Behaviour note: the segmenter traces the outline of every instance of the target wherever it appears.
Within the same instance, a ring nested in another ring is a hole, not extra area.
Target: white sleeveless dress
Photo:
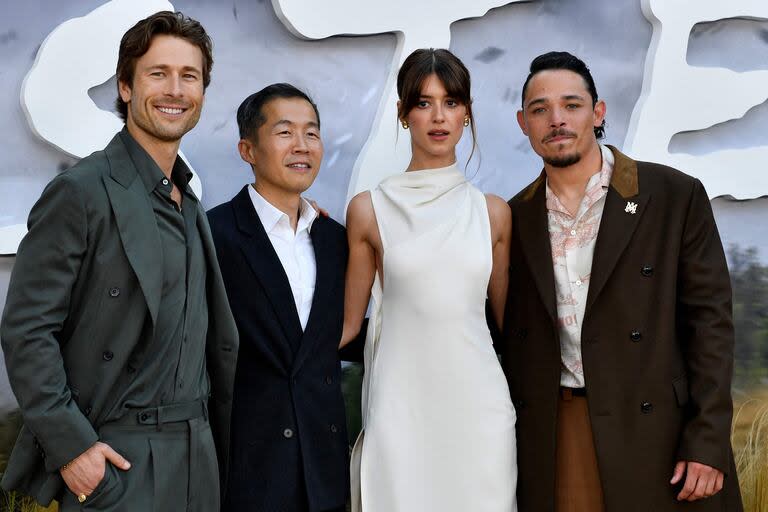
[[[485,196],[468,182],[454,165],[446,168],[407,172],[385,179],[371,194],[383,247],[383,286],[377,274],[372,291],[373,302],[366,343],[362,406],[363,429],[352,451],[352,512],[516,512],[516,475],[515,414],[505,378],[493,348],[485,316],[485,304],[492,265],[492,251],[489,218]]]

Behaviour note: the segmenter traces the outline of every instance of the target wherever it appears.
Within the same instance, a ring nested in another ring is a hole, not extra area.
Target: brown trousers
[[[605,508],[586,397],[573,396],[569,389],[561,389],[558,408],[556,471],[556,512],[604,512]]]

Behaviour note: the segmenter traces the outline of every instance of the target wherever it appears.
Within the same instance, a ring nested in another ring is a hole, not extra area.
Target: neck
[[[126,125],[129,133],[150,156],[158,166],[166,177],[170,179],[173,167],[179,152],[180,139],[173,141],[164,141],[151,136],[137,127],[129,116]]]
[[[297,227],[301,202],[301,196],[298,194],[277,189],[264,185],[257,179],[252,185],[256,191],[263,198],[273,206],[288,216],[291,227],[295,232]]]
[[[602,164],[602,154],[599,144],[595,143],[589,150],[577,163],[567,167],[555,167],[545,163],[544,167],[550,189],[561,199],[577,199],[580,201],[585,192],[588,181],[596,172],[599,172]]]
[[[456,163],[456,159],[455,150],[445,155],[424,155],[412,150],[413,156],[405,172],[427,169],[431,169],[447,167]]]

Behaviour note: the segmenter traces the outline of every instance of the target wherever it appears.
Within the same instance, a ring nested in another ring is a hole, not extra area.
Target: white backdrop
[[[231,198],[252,176],[237,154],[236,110],[242,98],[270,83],[287,80],[308,91],[319,105],[326,154],[319,178],[309,193],[341,221],[348,194],[372,185],[381,175],[400,171],[407,156],[407,133],[397,129],[391,92],[393,72],[412,47],[447,45],[464,60],[472,74],[474,103],[480,151],[467,166],[467,175],[482,189],[509,198],[538,174],[541,165],[514,121],[529,60],[550,49],[566,49],[582,57],[592,68],[599,94],[608,104],[607,142],[628,150],[630,154],[672,164],[701,177],[712,195],[730,194],[740,199],[761,197],[768,192],[768,102],[768,3],[762,0],[625,0],[445,1],[259,0],[176,0],[170,4],[202,22],[214,39],[214,70],[200,124],[182,141],[182,152],[199,175],[204,204],[209,208]],[[110,113],[116,92],[110,73],[122,24],[169,3],[156,0],[28,0],[24,2],[0,1],[0,128],[0,244],[11,245],[9,227],[22,224],[47,181],[92,148],[103,146],[110,125],[119,128]],[[713,202],[724,243],[758,247],[765,262],[768,200],[741,201],[721,197]],[[0,258],[0,304],[2,308],[13,257]],[[0,379],[0,405],[13,400]],[[470,145],[466,138],[459,149],[463,163]],[[73,42],[77,51],[64,51]]]

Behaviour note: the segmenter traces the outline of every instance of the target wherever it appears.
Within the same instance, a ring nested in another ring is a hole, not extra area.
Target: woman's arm
[[[372,243],[372,234],[378,235],[378,229],[369,191],[354,196],[347,209],[347,235],[349,247],[349,256],[346,274],[345,293],[344,322],[343,333],[340,348],[354,339],[359,333],[369,301],[376,270],[376,252]]]
[[[486,194],[491,229],[493,265],[488,288],[488,296],[492,313],[499,330],[503,329],[503,317],[509,279],[509,263],[512,223],[511,209],[507,203],[497,195]]]

